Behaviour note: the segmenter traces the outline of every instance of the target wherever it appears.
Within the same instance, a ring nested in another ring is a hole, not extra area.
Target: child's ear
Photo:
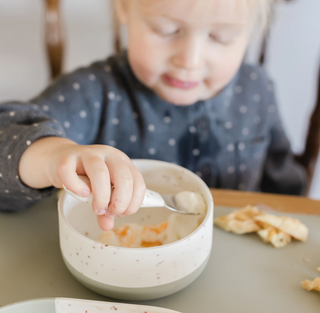
[[[118,19],[121,24],[127,24],[128,5],[128,1],[130,0],[113,0],[114,9]]]

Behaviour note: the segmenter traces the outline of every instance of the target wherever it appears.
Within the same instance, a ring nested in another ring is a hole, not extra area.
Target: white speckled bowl
[[[177,292],[188,285],[198,277],[206,265],[210,254],[212,243],[213,219],[213,201],[210,191],[204,182],[196,175],[190,171],[177,165],[160,161],[148,160],[134,160],[133,162],[143,175],[148,189],[154,190],[164,194],[168,193],[175,194],[183,190],[196,191],[202,194],[207,205],[207,213],[201,225],[190,235],[180,240],[163,246],[147,248],[127,248],[107,246],[96,241],[103,235],[97,224],[96,217],[89,204],[83,203],[63,192],[58,202],[60,243],[63,259],[70,272],[82,283],[89,288],[101,294],[114,298],[128,300],[146,300],[158,298]],[[155,224],[164,221],[172,212],[164,208],[141,208],[136,214],[116,220],[115,227],[121,223],[132,222],[143,224]]]

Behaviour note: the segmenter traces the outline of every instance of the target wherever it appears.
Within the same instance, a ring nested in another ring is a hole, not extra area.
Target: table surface
[[[39,202],[26,210],[16,213],[0,213],[0,306],[20,301],[32,299],[62,297],[109,301],[116,301],[100,295],[88,289],[79,283],[70,273],[64,264],[60,253],[58,227],[57,200],[54,196]],[[211,189],[215,206],[240,207],[247,205],[265,204],[279,211],[285,212],[320,215],[320,201],[300,197],[255,193]],[[158,306],[186,313],[194,313],[211,312],[214,307],[210,294],[210,287],[215,274],[213,270],[216,255],[212,254],[208,264],[204,271],[196,281],[183,290],[173,295],[160,299],[150,301],[140,302],[144,304]],[[310,293],[311,298],[319,295]]]
[[[296,213],[311,214],[320,215],[320,201],[304,197],[296,196],[279,195],[273,194],[250,192],[236,191],[232,190],[214,189],[210,189],[214,200],[215,205],[221,206],[234,207],[242,207],[250,204],[252,205],[263,204],[281,212]]]

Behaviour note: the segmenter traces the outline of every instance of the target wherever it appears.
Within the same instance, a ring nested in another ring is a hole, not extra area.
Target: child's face
[[[252,27],[252,11],[248,6],[248,0],[129,0],[120,14],[122,21],[128,25],[129,38],[128,49],[128,55],[131,67],[139,80],[165,100],[176,105],[187,105],[213,97],[232,80],[242,61],[248,42]]]

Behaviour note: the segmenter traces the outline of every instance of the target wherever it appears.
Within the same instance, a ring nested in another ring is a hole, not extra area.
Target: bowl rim
[[[159,249],[164,249],[171,246],[174,246],[184,241],[188,241],[188,239],[198,232],[209,218],[212,210],[212,214],[213,216],[214,202],[209,188],[201,178],[190,170],[179,165],[160,160],[138,159],[131,159],[134,165],[137,163],[163,163],[167,166],[174,168],[179,168],[189,173],[197,182],[208,190],[208,192],[210,203],[207,203],[207,210],[206,215],[200,225],[191,233],[187,236],[173,242],[159,246],[151,247],[137,248],[123,247],[108,245],[106,245],[98,241],[86,237],[77,231],[69,222],[66,218],[63,208],[63,203],[65,196],[70,196],[63,190],[59,197],[58,204],[59,219],[62,218],[65,223],[72,232],[85,241],[91,244],[96,244],[103,245],[107,248],[126,251],[126,250],[143,251],[149,251]],[[213,229],[213,222],[212,227]]]

